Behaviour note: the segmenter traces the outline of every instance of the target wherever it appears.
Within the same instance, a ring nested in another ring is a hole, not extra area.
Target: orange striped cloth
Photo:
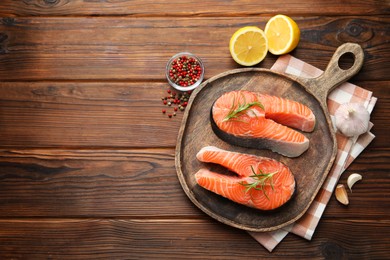
[[[328,202],[341,175],[345,170],[375,137],[370,131],[356,138],[348,138],[337,132],[336,135],[338,147],[338,151],[337,156],[330,172],[325,182],[321,188],[315,199],[304,216],[294,223],[282,229],[270,232],[249,232],[250,235],[271,252],[290,232],[306,239],[311,240],[317,226]],[[350,83],[346,82],[335,89],[328,95],[328,107],[333,123],[334,121],[333,114],[341,104],[349,102],[360,103],[364,104],[370,113],[371,113],[378,98],[372,96],[372,92],[366,90]],[[288,55],[284,55],[279,58],[272,67],[271,70],[308,78],[320,76],[323,71],[292,56]]]

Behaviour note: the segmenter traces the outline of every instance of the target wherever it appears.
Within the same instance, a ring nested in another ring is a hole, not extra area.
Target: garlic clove
[[[341,203],[345,205],[348,205],[349,203],[349,201],[347,193],[344,185],[342,184],[338,184],[335,191],[335,195],[337,200]]]
[[[343,134],[348,137],[357,136],[364,133],[368,131],[370,117],[369,113],[362,103],[345,103],[339,106],[335,113],[335,124],[338,130]]]
[[[354,173],[352,174],[348,177],[347,184],[352,194],[352,186],[358,181],[362,179],[362,176],[361,175],[357,173]]]

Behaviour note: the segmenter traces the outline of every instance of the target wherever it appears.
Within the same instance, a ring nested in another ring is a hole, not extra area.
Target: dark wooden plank
[[[0,21],[0,80],[92,80],[164,80],[165,66],[170,56],[181,51],[190,51],[201,57],[205,64],[207,78],[230,69],[240,67],[231,58],[228,48],[229,39],[236,29],[246,25],[256,25],[264,29],[268,17],[193,17],[189,18],[155,17],[143,17],[139,18],[125,17],[73,17],[71,18],[5,18]],[[362,45],[366,54],[363,68],[355,78],[359,80],[390,80],[388,71],[390,56],[390,49],[388,44],[390,16],[375,16],[353,17],[294,17],[302,31],[301,41],[293,55],[319,68],[324,69],[338,46],[345,42],[356,42]],[[267,58],[256,67],[269,68],[275,60],[275,56],[268,54]]]
[[[345,0],[340,6],[340,2],[336,0],[328,1],[307,0],[303,1],[289,1],[289,9],[284,8],[286,4],[283,0],[249,3],[243,0],[230,2],[216,0],[202,1],[202,4],[191,1],[181,1],[180,3],[161,0],[113,1],[104,0],[100,1],[38,0],[18,1],[6,0],[2,0],[0,4],[0,15],[20,15],[24,16],[37,15],[138,15],[142,16],[149,15],[202,16],[225,15],[262,15],[272,13],[283,13],[287,12],[301,15],[303,14],[320,15],[339,14],[358,14],[363,13],[373,15],[384,14],[389,13],[389,4],[384,1],[377,0],[361,1]]]
[[[174,149],[115,150],[97,150],[89,149],[76,151],[62,150],[15,150],[1,153],[0,164],[0,205],[2,216],[98,216],[143,215],[176,216],[198,213],[186,198],[178,181],[174,165]]]
[[[174,149],[161,149],[111,150],[87,149],[81,150],[37,149],[1,150],[0,155],[0,211],[2,217],[69,217],[73,216],[86,217],[96,216],[105,217],[129,216],[166,217],[194,216],[208,218],[205,214],[196,208],[186,196],[179,183],[174,165]],[[362,154],[341,179],[344,184],[348,174],[354,172],[359,172],[364,176],[362,181],[356,184],[352,194],[350,194],[350,205],[345,207],[337,203],[332,196],[330,206],[326,208],[325,218],[385,218],[389,216],[390,202],[387,195],[390,188],[389,165],[390,149],[373,149]]]
[[[383,259],[388,258],[390,238],[390,220],[329,220],[321,223],[312,241],[308,241],[290,234],[271,254],[247,234],[243,231],[237,230],[218,223],[200,219],[165,220],[115,219],[56,219],[8,220],[0,220],[0,258],[5,259],[43,258],[58,259],[175,259],[189,258],[194,259],[260,259],[264,258],[279,259],[301,258],[310,259]]]
[[[167,107],[162,104],[161,97],[167,95],[168,84],[152,83],[88,83],[82,84],[74,83],[2,83],[0,87],[1,134],[0,139],[0,145],[26,147],[30,146],[39,147],[57,146],[118,147],[153,147],[174,146],[181,118],[183,112],[178,112],[178,116],[170,119],[160,111]],[[168,112],[174,112],[171,108]]]
[[[161,97],[167,95],[168,84],[143,82],[137,83],[93,83],[21,82],[0,82],[0,147],[127,147],[175,147],[183,112],[177,112],[177,116],[170,119],[160,111],[164,108],[173,113],[173,109],[162,104]],[[378,82],[354,82],[373,92],[375,96],[380,96],[371,118],[374,125],[372,132],[377,136],[370,147],[390,147],[390,140],[387,136],[390,126],[387,114],[390,108],[390,91],[388,80]]]

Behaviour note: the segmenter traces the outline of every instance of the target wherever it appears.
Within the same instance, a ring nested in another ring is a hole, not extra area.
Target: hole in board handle
[[[338,61],[338,65],[340,69],[344,70],[348,70],[349,69],[354,65],[355,59],[355,55],[351,52],[347,52],[343,54],[342,54],[339,59]]]

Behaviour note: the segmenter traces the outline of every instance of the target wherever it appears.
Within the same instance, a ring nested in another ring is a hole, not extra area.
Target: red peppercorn
[[[177,111],[179,109],[176,107],[174,107],[174,111]]]
[[[164,100],[163,103],[165,105],[167,105],[167,100]]]
[[[162,113],[165,114],[166,112],[165,108],[164,110],[163,108]]]

